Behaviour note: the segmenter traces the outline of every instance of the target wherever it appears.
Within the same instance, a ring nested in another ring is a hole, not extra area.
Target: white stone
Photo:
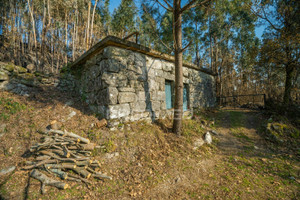
[[[141,91],[137,92],[137,100],[140,101],[145,101],[146,99],[145,92],[144,91]]]
[[[212,142],[212,138],[209,132],[208,131],[205,135],[205,139],[204,140],[207,144],[211,144]]]
[[[136,101],[136,94],[132,92],[120,92],[118,96],[118,101],[120,104],[125,103],[131,103]]]
[[[135,112],[144,112],[146,108],[146,104],[145,101],[137,101],[137,102],[132,104],[132,111]]]
[[[109,105],[108,108],[108,119],[115,119],[128,116],[129,114],[130,116],[130,108],[129,104],[119,104],[115,105]]]

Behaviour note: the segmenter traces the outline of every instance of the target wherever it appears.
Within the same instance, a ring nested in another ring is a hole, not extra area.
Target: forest
[[[217,74],[216,91],[218,97],[242,94],[266,94],[268,98],[275,102],[282,102],[286,105],[295,102],[299,102],[299,54],[300,28],[299,2],[295,0],[268,0],[264,1],[242,0],[215,0],[213,1],[203,1],[198,5],[197,1],[184,2],[190,7],[182,12],[182,42],[186,47],[183,52],[183,59],[196,65],[210,69]],[[9,1],[1,0],[0,5],[0,12],[1,60],[8,61],[25,67],[33,63],[38,70],[56,74],[64,67],[73,61],[99,41],[110,34],[122,38],[134,32],[139,32],[139,44],[146,46],[164,53],[174,55],[173,14],[169,8],[171,3],[166,0],[161,1],[149,0],[144,2],[123,0],[111,13],[109,7],[117,2],[106,0],[65,0],[13,0]],[[260,38],[255,34],[256,26],[264,31]]]

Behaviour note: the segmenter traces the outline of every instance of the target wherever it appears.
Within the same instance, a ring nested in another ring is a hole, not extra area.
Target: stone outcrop
[[[25,96],[28,96],[31,91],[36,87],[40,86],[41,85],[50,85],[57,86],[59,82],[58,78],[45,75],[37,73],[29,73],[26,68],[14,65],[10,63],[6,63],[0,62],[0,90],[3,90],[10,91],[17,94]]]

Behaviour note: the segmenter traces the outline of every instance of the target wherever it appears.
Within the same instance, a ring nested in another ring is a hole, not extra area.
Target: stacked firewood
[[[41,190],[43,194],[45,185],[53,186],[64,190],[70,186],[66,183],[52,178],[50,177],[56,176],[63,180],[82,182],[86,184],[90,183],[89,179],[92,177],[102,179],[113,179],[99,172],[100,165],[99,161],[94,159],[92,156],[92,151],[96,148],[100,148],[95,143],[91,143],[89,139],[85,138],[73,133],[65,131],[51,129],[44,131],[40,131],[43,135],[41,143],[38,143],[30,148],[35,161],[27,161],[23,169],[28,170],[32,170],[29,175],[42,183]]]

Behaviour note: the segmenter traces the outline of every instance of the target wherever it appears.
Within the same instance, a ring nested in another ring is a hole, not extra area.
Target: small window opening
[[[165,83],[165,88],[166,104],[166,109],[172,109],[174,106],[174,82],[169,80],[166,80]]]

